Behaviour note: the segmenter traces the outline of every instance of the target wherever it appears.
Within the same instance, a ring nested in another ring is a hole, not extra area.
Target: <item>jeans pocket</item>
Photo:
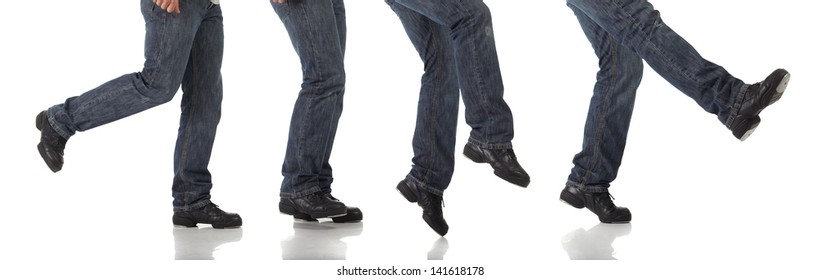
[[[141,3],[141,8],[143,16],[146,22],[152,21],[156,20],[157,16],[156,15],[158,5],[154,3],[150,0],[142,0]],[[160,8],[158,9],[163,12],[165,11]]]

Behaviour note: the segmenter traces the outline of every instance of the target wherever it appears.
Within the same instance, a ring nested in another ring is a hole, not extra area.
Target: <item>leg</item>
[[[177,15],[172,15],[164,11],[149,0],[141,0],[141,7],[146,24],[145,56],[146,60],[142,72],[123,75],[79,96],[69,98],[62,104],[55,105],[38,117],[37,127],[42,131],[40,152],[46,162],[55,173],[62,168],[64,142],[77,132],[94,128],[140,112],[171,100],[181,83],[196,29],[199,23],[199,17],[194,12],[187,12]],[[182,4],[184,8],[188,8],[188,2]]]
[[[302,88],[297,99],[291,121],[288,144],[282,172],[285,177],[281,186],[280,212],[292,215],[304,213],[314,218],[341,216],[346,214],[346,208],[343,203],[329,198],[321,194],[322,189],[329,189],[332,182],[332,170],[328,161],[342,109],[345,77],[343,57],[342,36],[345,32],[338,27],[336,13],[344,13],[342,0],[325,0],[319,1],[293,0],[283,4],[272,3],[273,7],[285,26],[302,64],[303,80]]]
[[[707,112],[715,114],[722,123],[731,128],[749,86],[742,81],[729,74],[724,68],[705,59],[686,41],[663,22],[658,11],[646,0],[605,1],[591,0],[568,0],[568,4],[587,16],[608,32],[617,41],[636,52],[659,74],[674,86],[693,99]]]
[[[470,141],[484,148],[500,149],[510,148],[513,135],[512,113],[503,98],[503,87],[495,45],[490,12],[486,5],[481,0],[458,1],[395,0],[393,2],[416,12],[450,31],[450,39],[453,45],[459,85],[463,93],[467,122],[472,128]]]
[[[449,30],[450,40],[453,44],[458,80],[464,101],[467,122],[472,128],[470,139],[464,149],[464,155],[476,162],[491,164],[496,175],[509,182],[524,187],[530,183],[530,177],[519,164],[512,149],[513,127],[512,113],[503,98],[503,87],[494,40],[491,15],[488,7],[480,0],[456,1],[396,0],[390,0],[396,5],[400,5],[426,17],[431,21]]]
[[[211,175],[208,168],[217,128],[221,115],[221,105],[223,94],[221,71],[224,41],[223,20],[220,6],[208,2],[208,7],[196,33],[188,61],[182,84],[183,95],[182,99],[180,124],[174,157],[174,179],[172,190],[174,199],[173,203],[175,212],[173,220],[177,225],[193,226],[197,223],[208,223],[217,228],[241,226],[242,221],[239,215],[222,211],[211,202],[210,192],[212,185]]]
[[[642,77],[643,63],[640,57],[630,49],[622,45],[594,21],[575,7],[571,6],[576,15],[599,60],[599,70],[590,105],[584,132],[583,149],[573,160],[574,166],[568,180],[567,186],[560,196],[562,200],[576,207],[588,207],[597,214],[602,222],[618,222],[629,221],[631,217],[627,210],[617,210],[609,199],[608,186],[616,177],[622,159],[636,96],[636,92]]]
[[[454,61],[452,45],[449,38],[449,31],[420,14],[401,5],[392,4],[391,7],[399,17],[409,38],[418,52],[424,64],[424,73],[421,80],[421,87],[418,104],[417,119],[413,141],[414,156],[412,161],[413,166],[407,180],[413,180],[421,189],[441,196],[449,184],[452,177],[454,168],[455,134],[458,120],[459,92]]]
[[[458,115],[459,90],[457,82],[453,51],[449,31],[426,17],[404,6],[387,1],[401,21],[408,36],[418,52],[423,63],[425,71],[423,76],[418,105],[417,119],[413,142],[414,157],[412,170],[397,188],[410,202],[417,202],[423,208],[423,218],[431,228],[441,235],[445,235],[449,229],[441,210],[441,198],[452,177],[454,168],[455,136]]]

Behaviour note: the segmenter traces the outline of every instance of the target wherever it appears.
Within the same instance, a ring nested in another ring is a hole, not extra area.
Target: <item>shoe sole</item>
[[[312,219],[325,218],[331,218],[345,216],[347,213],[345,208],[340,214],[338,211],[334,211],[322,212],[310,214],[304,213],[289,205],[283,204],[280,201],[279,208],[281,214],[289,215],[294,216],[299,213],[309,215]]]
[[[172,221],[175,226],[181,226],[190,228],[197,227],[197,222],[191,219],[183,217],[173,216]],[[239,220],[234,223],[228,223],[224,224],[218,223],[212,223],[211,226],[216,229],[233,228],[241,227],[243,221]],[[207,224],[206,222],[202,224]]]
[[[765,94],[771,94],[768,104],[764,107],[752,117],[744,116],[737,116],[743,118],[735,121],[740,121],[739,126],[745,128],[740,131],[745,131],[743,135],[739,137],[740,141],[745,141],[757,128],[761,120],[759,115],[761,111],[781,99],[788,85],[790,78],[790,73],[782,69],[778,69],[771,75],[773,80],[780,79],[776,87]]]
[[[334,223],[345,223],[358,222],[363,220],[363,216],[361,212],[347,212],[345,215],[337,217],[330,217]],[[318,220],[313,218],[310,215],[300,212],[293,215],[294,220],[299,220],[307,222],[318,222]]]
[[[339,217],[333,217],[331,218],[334,223],[348,223],[359,222],[363,220],[363,217],[362,212],[358,211],[360,212],[348,212],[344,215]]]
[[[508,182],[518,186],[526,188],[529,185],[530,181],[523,180],[516,178],[510,177],[494,169],[494,174],[498,177]],[[472,161],[476,163],[487,163],[480,154],[478,154],[474,151],[465,147],[463,153],[463,155]]]
[[[626,215],[614,218],[610,218],[604,219],[606,218],[599,217],[599,221],[603,223],[612,224],[621,224],[630,223],[631,221],[631,212]]]

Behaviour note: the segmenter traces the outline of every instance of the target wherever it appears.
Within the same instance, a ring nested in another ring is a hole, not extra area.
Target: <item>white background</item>
[[[633,210],[631,232],[613,242],[615,262],[571,262],[561,243],[575,231],[589,231],[599,223],[587,210],[576,210],[557,201],[580,144],[584,120],[597,66],[595,56],[570,10],[560,1],[485,1],[492,11],[507,100],[515,115],[515,151],[533,179],[528,189],[517,188],[493,176],[490,168],[457,156],[456,173],[445,197],[445,214],[451,226],[444,261],[427,261],[426,252],[441,240],[419,219],[419,208],[406,202],[393,189],[410,169],[411,144],[422,65],[396,17],[382,0],[348,0],[347,84],[344,109],[331,161],[335,172],[334,193],[349,204],[361,207],[366,214],[360,234],[339,239],[346,248],[346,261],[281,261],[286,242],[294,238],[293,222],[276,210],[289,119],[301,79],[298,60],[282,25],[266,0],[222,0],[226,38],[223,72],[225,89],[224,109],[211,164],[214,201],[227,210],[240,213],[245,221],[241,240],[218,247],[215,263],[175,261],[170,192],[172,159],[181,93],[169,103],[111,124],[78,134],[67,143],[65,169],[52,175],[35,151],[38,137],[33,118],[39,111],[118,76],[142,69],[144,25],[137,1],[6,1],[3,8],[0,78],[4,100],[0,104],[3,133],[0,148],[0,266],[5,279],[63,278],[232,277],[243,279],[272,279],[282,276],[330,279],[341,266],[389,267],[486,266],[486,279],[546,278],[551,275],[682,278],[702,277],[815,278],[818,249],[817,206],[817,93],[816,19],[804,1],[654,0],[665,21],[708,58],[750,84],[761,80],[777,67],[791,71],[792,81],[783,99],[763,113],[761,126],[749,140],[740,143],[726,128],[647,67],[634,113],[627,151],[619,177],[611,189],[617,203]],[[458,149],[465,143],[470,128],[462,120],[458,129]]]

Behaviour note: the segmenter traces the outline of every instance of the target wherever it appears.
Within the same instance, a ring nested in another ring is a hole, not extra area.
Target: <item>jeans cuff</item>
[[[280,192],[280,198],[288,199],[292,199],[307,196],[317,192],[321,192],[321,188],[318,186],[313,186],[301,191],[293,192]]]
[[[209,204],[212,203],[210,199],[204,199],[192,204],[186,204],[181,207],[174,207],[174,212],[179,212],[195,210],[204,207]]]
[[[738,114],[741,107],[748,94],[748,90],[750,85],[744,84],[734,98],[730,112],[724,125],[730,129],[734,120]]]
[[[46,115],[49,125],[62,137],[67,140],[72,136],[73,136],[74,132],[70,132],[66,131],[62,125],[58,125],[60,124],[57,120],[55,116],[57,113],[56,105],[46,111]]]
[[[406,180],[413,184],[418,188],[438,196],[443,196],[443,190],[438,189],[430,186],[417,179],[410,175],[406,175]]]
[[[494,143],[492,144],[479,141],[471,137],[471,138],[468,139],[468,143],[478,146],[479,148],[486,149],[512,149],[513,147],[511,142],[501,143]]]
[[[588,185],[577,183],[576,182],[568,181],[566,184],[567,187],[575,187],[586,193],[608,193],[609,184],[603,185]]]

